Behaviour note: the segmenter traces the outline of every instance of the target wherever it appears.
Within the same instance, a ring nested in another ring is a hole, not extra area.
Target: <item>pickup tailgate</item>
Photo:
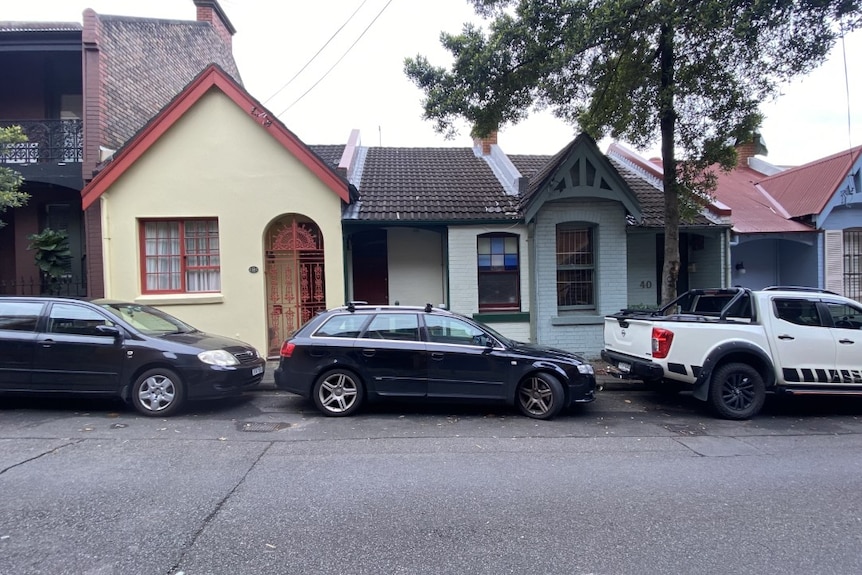
[[[652,360],[652,332],[653,324],[650,320],[633,317],[615,316],[609,316],[605,318],[604,331],[604,346],[606,350],[620,353],[630,356],[647,360]]]

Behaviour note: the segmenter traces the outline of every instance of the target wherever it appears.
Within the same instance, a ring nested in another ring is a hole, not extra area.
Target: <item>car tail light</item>
[[[654,358],[659,358],[659,359],[667,357],[672,343],[674,334],[669,330],[661,328],[652,328],[652,353]]]
[[[280,357],[290,358],[296,346],[293,342],[285,341],[281,347],[280,352]]]

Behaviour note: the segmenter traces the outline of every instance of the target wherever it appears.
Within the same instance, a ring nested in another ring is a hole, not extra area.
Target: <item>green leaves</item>
[[[46,227],[42,232],[28,236],[30,243],[27,249],[35,252],[34,259],[37,266],[49,280],[55,280],[70,271],[71,254],[67,232],[53,230]]]
[[[556,115],[598,140],[607,134],[645,149],[660,139],[665,170],[665,232],[669,241],[678,237],[679,218],[696,212],[715,188],[715,169],[729,169],[735,162],[734,144],[751,136],[760,123],[759,103],[778,95],[783,83],[820,65],[841,34],[862,26],[862,0],[552,0],[471,0],[478,14],[486,18],[487,30],[466,24],[461,35],[441,35],[441,42],[455,57],[451,69],[435,67],[422,56],[405,60],[405,73],[424,93],[424,118],[435,122],[435,130],[453,138],[457,120],[467,120],[474,136],[483,136],[527,117],[532,108],[551,107]],[[666,270],[678,269],[679,255],[667,241]],[[674,276],[662,279],[665,286],[677,283]]]
[[[11,208],[20,207],[26,204],[30,196],[23,192],[18,191],[23,182],[21,175],[17,172],[4,166],[0,166],[0,214]],[[8,154],[9,146],[28,141],[19,125],[5,128],[0,127],[0,155],[4,156]],[[0,227],[5,226],[4,222],[0,219]]]

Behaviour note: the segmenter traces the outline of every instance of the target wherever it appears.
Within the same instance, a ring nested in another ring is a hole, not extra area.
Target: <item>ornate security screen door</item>
[[[266,248],[267,311],[269,336],[268,347],[268,357],[278,356],[283,340],[319,311],[326,310],[323,240],[319,228],[312,221],[296,216],[286,216],[273,223],[267,234]]]

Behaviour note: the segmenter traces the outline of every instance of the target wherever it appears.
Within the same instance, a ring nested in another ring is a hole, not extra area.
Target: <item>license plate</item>
[[[631,369],[631,365],[628,363],[624,362],[620,362],[616,365],[620,372],[625,373],[630,373]]]
[[[264,372],[264,366],[261,366],[253,368],[252,372],[252,376],[255,376],[260,374]]]

